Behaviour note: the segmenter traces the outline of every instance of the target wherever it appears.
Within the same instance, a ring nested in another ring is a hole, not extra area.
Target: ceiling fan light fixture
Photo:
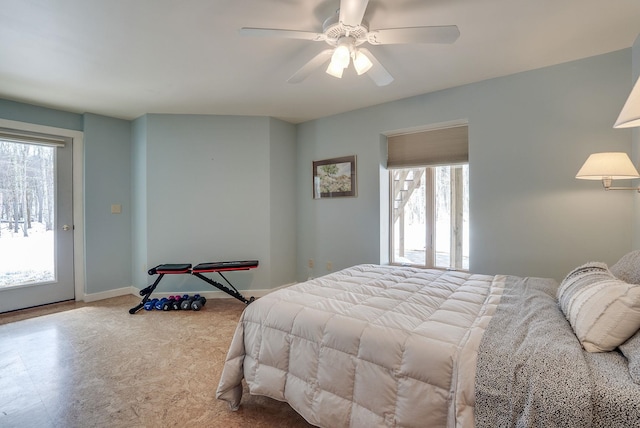
[[[334,77],[338,78],[342,78],[343,73],[344,69],[341,65],[336,63],[333,61],[331,61],[327,69],[326,68],[326,73]]]
[[[346,37],[341,38],[332,55],[330,63],[326,71],[326,73],[334,77],[341,78],[344,70],[348,67],[351,59],[351,53],[353,50],[353,41]]]
[[[356,71],[359,76],[367,72],[371,68],[373,64],[371,61],[363,52],[356,50],[354,54],[353,60],[353,64]]]
[[[332,56],[331,63],[335,64],[336,67],[341,66],[343,69],[348,67],[350,60],[350,48],[347,43],[342,43],[337,46]]]

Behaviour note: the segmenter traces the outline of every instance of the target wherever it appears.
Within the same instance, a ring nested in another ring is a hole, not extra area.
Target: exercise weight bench
[[[195,276],[248,305],[256,299],[253,296],[247,299],[229,282],[222,272],[245,270],[249,270],[258,267],[259,263],[257,260],[217,262],[199,264],[194,267],[190,264],[162,264],[148,270],[148,275],[158,275],[158,278],[150,285],[139,292],[143,299],[137,306],[129,310],[129,314],[134,314],[142,308],[149,298],[163,277],[169,274],[189,274]],[[222,277],[229,287],[226,286],[203,275],[203,273],[210,273],[215,271]]]

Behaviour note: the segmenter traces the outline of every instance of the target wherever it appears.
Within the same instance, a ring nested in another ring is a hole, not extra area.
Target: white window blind
[[[3,128],[0,128],[0,141],[13,142],[13,143],[30,144],[54,147],[64,147],[66,142],[71,140],[69,137],[65,137],[53,135]]]
[[[465,125],[397,135],[388,137],[388,149],[387,168],[404,168],[418,166],[429,166],[450,165],[468,163],[468,126]]]

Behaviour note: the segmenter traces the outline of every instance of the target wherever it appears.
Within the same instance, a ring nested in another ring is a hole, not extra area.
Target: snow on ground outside
[[[46,231],[43,224],[32,222],[32,228],[28,230],[29,236],[24,238],[21,228],[16,234],[8,223],[1,223],[0,246],[0,287],[7,287],[13,285],[21,285],[27,283],[50,281],[55,280],[54,267],[54,246],[53,231]]]

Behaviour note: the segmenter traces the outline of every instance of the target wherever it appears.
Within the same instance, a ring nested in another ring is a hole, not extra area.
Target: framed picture
[[[356,155],[316,161],[313,162],[313,195],[314,199],[341,197],[354,197],[357,195],[356,188]]]

